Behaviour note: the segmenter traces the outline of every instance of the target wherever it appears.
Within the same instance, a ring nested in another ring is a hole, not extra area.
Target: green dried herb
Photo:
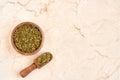
[[[20,51],[25,52],[27,53],[32,52],[38,48],[41,43],[42,39],[42,36],[39,30],[40,29],[38,29],[32,25],[30,24],[25,24],[17,28],[14,34],[13,38],[15,46],[20,50]]]
[[[51,53],[47,52],[48,53],[45,53],[37,59],[37,64],[40,66],[44,65],[44,64],[49,62],[52,58],[52,57]]]

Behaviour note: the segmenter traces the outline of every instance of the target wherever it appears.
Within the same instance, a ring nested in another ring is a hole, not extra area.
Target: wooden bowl
[[[43,31],[41,29],[38,25],[32,22],[23,22],[19,24],[13,29],[11,36],[11,42],[14,49],[18,52],[24,55],[32,55],[36,53],[42,48],[44,39]],[[37,49],[31,52],[26,52],[28,53],[24,52],[23,52],[17,48],[14,42],[13,37],[16,30],[23,25],[25,24],[31,24],[32,26],[37,28],[41,34],[42,36],[42,40],[40,44],[37,48]]]

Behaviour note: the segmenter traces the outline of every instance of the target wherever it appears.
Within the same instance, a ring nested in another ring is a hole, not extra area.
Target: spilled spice
[[[42,55],[43,56],[38,57],[37,62],[38,65],[41,66],[49,62],[52,58],[52,57],[51,53],[47,52]]]
[[[42,40],[42,36],[38,28],[37,28],[30,24],[24,24],[22,25],[16,29],[15,33],[14,31],[13,40],[15,45],[19,50],[23,52],[28,53],[35,51],[40,45]]]

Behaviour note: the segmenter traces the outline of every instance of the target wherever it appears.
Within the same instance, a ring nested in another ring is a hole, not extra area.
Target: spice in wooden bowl
[[[13,30],[12,35],[12,39],[11,37],[12,41],[12,44],[15,49],[19,52],[25,55],[30,55],[35,53],[41,48],[43,41],[43,35],[42,31],[39,27],[39,26],[31,22],[24,22],[20,24],[16,26],[17,27]]]

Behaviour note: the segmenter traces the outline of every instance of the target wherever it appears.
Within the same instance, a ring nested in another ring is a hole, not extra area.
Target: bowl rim
[[[11,36],[11,43],[14,49],[21,54],[26,55],[31,55],[35,54],[42,48],[44,40],[44,34],[42,30],[36,23],[30,22],[24,22],[20,23],[17,25],[16,26],[12,31]],[[25,24],[30,24],[37,28],[41,34],[42,35],[42,39],[41,43],[36,50],[35,50],[31,52],[26,52],[28,53],[24,52],[23,52],[16,47],[14,43],[13,37],[16,30],[22,25],[24,25]]]

